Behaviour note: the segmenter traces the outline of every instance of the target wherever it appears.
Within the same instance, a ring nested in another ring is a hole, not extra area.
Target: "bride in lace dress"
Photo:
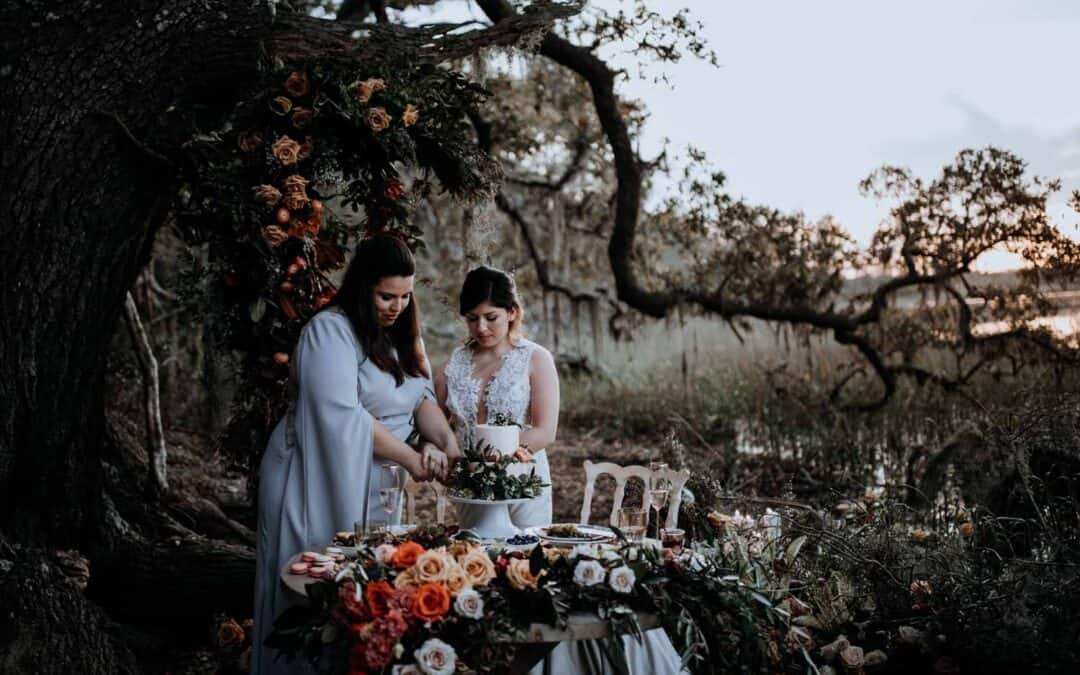
[[[537,475],[551,484],[550,468],[545,448],[555,441],[560,401],[558,375],[552,356],[545,348],[521,336],[523,313],[512,278],[503,271],[481,266],[468,272],[461,291],[458,309],[467,322],[469,336],[465,345],[457,348],[435,378],[436,396],[458,435],[461,447],[470,442],[474,427],[501,414],[521,426],[521,444],[534,454]],[[561,642],[532,670],[532,675],[574,674],[605,675],[619,672],[607,656],[611,651],[598,640]],[[628,635],[621,638],[631,675],[662,675],[682,672],[680,657],[662,628],[646,631],[640,643]],[[512,522],[518,528],[548,525],[552,519],[552,486],[547,487],[541,497],[523,504],[508,505]],[[460,522],[466,525],[473,517],[467,505],[455,504]]]
[[[558,377],[552,356],[545,348],[521,336],[522,311],[511,278],[503,272],[482,266],[467,274],[460,296],[460,310],[468,325],[469,337],[466,344],[456,349],[447,363],[436,375],[435,385],[437,397],[458,435],[460,447],[467,447],[477,424],[483,424],[499,415],[516,423],[522,429],[519,443],[533,454],[536,473],[548,486],[540,497],[526,503],[507,506],[514,526],[520,528],[550,524],[552,517],[551,482],[546,447],[554,441],[558,422],[559,398]],[[460,522],[465,525],[475,519],[469,505],[455,504]]]

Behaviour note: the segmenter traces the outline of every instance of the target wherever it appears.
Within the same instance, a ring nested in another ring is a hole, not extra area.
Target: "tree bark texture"
[[[215,106],[236,95],[236,83],[254,79],[259,43],[270,22],[268,4],[215,0],[167,3],[130,2],[107,6],[103,3],[16,2],[1,10],[4,25],[0,77],[6,96],[0,119],[0,176],[0,245],[4,262],[0,267],[0,461],[0,527],[20,541],[83,547],[101,516],[100,448],[103,434],[103,357],[123,307],[125,295],[147,260],[152,240],[178,181],[178,172],[149,139],[162,137],[161,118],[169,106],[199,102]]]

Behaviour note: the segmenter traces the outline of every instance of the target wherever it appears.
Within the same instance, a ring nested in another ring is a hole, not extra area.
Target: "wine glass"
[[[647,513],[643,508],[629,507],[624,507],[619,510],[619,527],[624,533],[629,541],[633,543],[640,543],[645,533],[647,524]]]
[[[379,493],[380,503],[386,515],[385,526],[386,533],[390,535],[390,523],[392,515],[397,511],[400,501],[403,488],[403,480],[404,472],[402,467],[396,463],[388,462],[381,465],[384,470],[389,473],[390,479],[389,483],[382,486]]]
[[[396,511],[399,505],[402,488],[395,486],[380,488],[379,494],[381,506],[386,514],[386,530],[389,535],[390,532],[390,521],[391,517]]]
[[[668,467],[666,463],[653,461],[649,465],[650,472],[648,490],[649,506],[655,511],[657,535],[659,539],[660,525],[660,512],[666,504],[669,496],[671,486],[667,476]]]

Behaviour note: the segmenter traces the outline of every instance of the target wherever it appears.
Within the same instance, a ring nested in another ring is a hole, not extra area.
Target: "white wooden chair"
[[[407,474],[402,492],[404,498],[402,524],[416,524],[416,501],[423,496],[426,491],[430,491],[435,497],[436,524],[443,525],[446,521],[447,494],[445,485],[434,481],[417,482]]]
[[[595,463],[587,459],[584,463],[586,482],[579,523],[588,523],[591,515],[591,508],[597,477],[607,474],[613,477],[616,483],[611,514],[609,520],[611,525],[618,526],[618,514],[623,502],[628,479],[635,477],[643,481],[644,486],[643,507],[647,510],[651,507],[648,490],[649,482],[652,473],[647,466],[636,465],[622,466],[608,462]],[[679,509],[681,505],[682,490],[691,475],[688,469],[678,470],[667,469],[659,473],[668,480],[671,487],[669,495],[668,512],[664,527],[673,528],[677,526]]]

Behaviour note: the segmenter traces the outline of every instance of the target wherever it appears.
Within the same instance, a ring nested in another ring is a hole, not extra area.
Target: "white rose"
[[[600,558],[602,560],[611,562],[616,561],[621,561],[622,559],[620,555],[616,549],[611,547],[603,548]]]
[[[458,594],[455,600],[454,608],[457,613],[463,617],[478,620],[483,618],[484,605],[483,600],[479,593],[472,589],[465,589]]]
[[[614,591],[621,593],[628,594],[633,591],[636,576],[632,570],[625,565],[611,570],[609,577],[609,584]]]
[[[599,549],[596,545],[586,544],[578,544],[573,547],[568,557],[572,560],[582,557],[593,558],[600,558]]]
[[[578,585],[586,587],[597,585],[604,581],[605,573],[604,567],[598,562],[594,560],[580,560],[574,570],[574,580]]]
[[[456,669],[456,653],[452,646],[436,638],[430,638],[419,649],[414,652],[418,668],[427,675],[451,675]]]
[[[396,550],[396,546],[384,543],[376,547],[374,551],[374,556],[377,562],[384,565],[390,565],[392,557]]]

